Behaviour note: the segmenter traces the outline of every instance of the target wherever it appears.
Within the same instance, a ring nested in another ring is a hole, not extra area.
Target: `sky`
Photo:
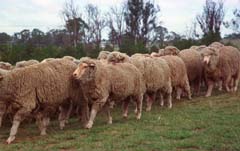
[[[61,16],[61,11],[63,7],[65,0],[0,0],[0,32],[5,32],[11,35],[24,29],[30,29],[37,28],[45,32],[51,29],[56,28],[64,28],[64,22]],[[163,26],[167,27],[169,31],[173,31],[180,34],[185,34],[187,27],[190,27],[195,18],[197,14],[201,13],[205,0],[155,0],[156,3],[159,4],[161,10],[160,17]],[[101,12],[106,12],[110,6],[115,6],[120,4],[125,0],[75,0],[75,2],[79,7],[80,11],[84,11],[84,6],[89,3],[96,5],[103,11]],[[234,9],[239,8],[240,10],[240,0],[225,0],[225,7],[226,13],[225,20],[231,20],[233,13],[232,13]],[[228,34],[233,31],[222,27],[222,34]]]

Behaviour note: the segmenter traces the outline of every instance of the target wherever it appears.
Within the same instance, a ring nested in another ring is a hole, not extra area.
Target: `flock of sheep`
[[[154,101],[159,100],[162,107],[166,101],[169,108],[172,108],[172,97],[179,100],[182,97],[192,98],[192,95],[197,96],[200,94],[200,87],[207,87],[206,97],[211,96],[212,90],[216,86],[222,91],[222,87],[228,92],[233,92],[237,91],[240,74],[240,54],[239,50],[233,47],[215,42],[208,46],[192,46],[191,48],[180,51],[175,47],[169,46],[156,52],[149,54],[136,54],[129,56],[120,52],[110,52],[104,51],[100,52],[98,59],[84,57],[79,60],[69,56],[55,59],[51,58],[46,59],[41,62],[35,60],[23,61],[17,63],[14,67],[10,64],[5,62],[0,62],[0,127],[4,117],[12,117],[12,125],[8,139],[5,141],[9,144],[14,140],[21,122],[25,119],[35,119],[40,131],[41,135],[46,135],[46,129],[50,122],[50,116],[57,112],[60,128],[63,129],[73,111],[77,113],[84,124],[85,128],[92,128],[97,112],[104,108],[108,116],[108,123],[112,124],[111,110],[118,101],[123,104],[123,116],[125,119],[128,115],[128,108],[129,102],[134,101],[136,117],[139,121],[141,117],[143,100],[146,100],[146,111],[150,111]]]

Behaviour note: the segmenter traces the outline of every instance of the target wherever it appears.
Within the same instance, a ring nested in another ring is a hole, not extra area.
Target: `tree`
[[[74,4],[73,0],[69,0],[71,1],[66,1],[63,9],[62,12],[63,17],[65,22],[65,26],[66,28],[69,32],[71,36],[71,38],[73,42],[73,46],[76,47],[78,42],[81,41],[81,38],[84,34],[84,29],[87,28],[88,28],[88,26],[85,22],[81,17],[81,16],[78,11],[78,7]]]
[[[163,48],[164,47],[164,43],[168,35],[168,29],[160,25],[156,27],[155,26],[153,38],[151,39],[152,43],[156,42],[159,43],[159,48]]]
[[[93,43],[96,47],[97,49],[98,47],[99,49],[102,38],[102,34],[103,30],[106,26],[106,21],[104,17],[103,17],[101,12],[97,6],[90,4],[89,3],[86,7],[86,20],[88,27],[86,30],[85,35],[85,42],[89,44],[89,43]]]
[[[11,41],[11,36],[6,33],[0,33],[0,44],[6,44]]]
[[[43,32],[40,30],[35,28],[35,29],[32,30],[31,35],[30,43],[36,46],[39,46],[44,44],[44,40],[45,36],[44,32]]]
[[[202,42],[206,44],[209,44],[214,41],[219,41],[221,38],[221,25],[222,25],[225,13],[224,9],[224,5],[223,1],[219,0],[218,2],[214,2],[213,0],[206,0],[206,2],[203,8],[203,11],[201,15],[197,15],[196,19],[203,33],[203,37]]]
[[[228,21],[224,23],[225,27],[233,29],[234,31],[240,33],[240,9],[235,9],[233,12],[234,18],[230,20],[232,21]]]
[[[150,0],[146,1],[142,0],[128,0],[126,4],[125,4],[126,9],[124,15],[126,26],[126,35],[123,37],[129,41],[124,40],[124,41],[129,43],[130,40],[131,42],[131,46],[132,44],[136,45],[132,48],[136,49],[141,49],[138,51],[146,52],[147,45],[150,40],[155,38],[151,37],[157,35],[155,34],[154,33],[154,29],[158,26],[160,26],[156,23],[158,23],[157,17],[160,10],[159,6],[154,3],[154,2]],[[129,49],[133,47],[129,46]],[[126,48],[126,46],[128,45],[124,44]],[[135,51],[137,50],[132,50]]]
[[[125,27],[124,16],[125,9],[124,5],[120,5],[119,7],[114,7],[110,8],[110,12],[108,14],[108,25],[110,30],[109,35],[109,39],[113,45],[118,44],[116,45],[120,46],[122,41],[122,37],[125,31]]]

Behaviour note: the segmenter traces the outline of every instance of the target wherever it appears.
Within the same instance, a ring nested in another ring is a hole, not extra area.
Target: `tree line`
[[[174,45],[181,49],[189,48],[190,46],[203,44],[207,45],[212,42],[221,40],[221,31],[222,25],[235,31],[235,34],[227,35],[230,37],[239,37],[240,27],[240,10],[237,9],[233,12],[234,18],[224,22],[225,11],[224,6],[224,2],[220,0],[216,2],[212,0],[206,0],[201,13],[197,14],[195,22],[187,31],[185,35],[180,35],[162,26],[162,21],[158,19],[161,12],[160,6],[153,1],[155,0],[127,0],[120,4],[110,8],[107,13],[103,13],[96,5],[90,4],[86,5],[84,9],[80,10],[73,0],[67,0],[63,6],[61,12],[64,23],[64,29],[52,29],[47,32],[44,32],[36,28],[31,31],[26,29],[16,33],[12,36],[5,33],[0,33],[0,59],[9,62],[14,63],[20,60],[36,59],[41,60],[45,58],[56,57],[61,57],[66,55],[70,55],[78,58],[85,56],[96,57],[100,50],[105,50],[110,51],[119,50],[128,54],[141,53],[145,53],[155,51],[168,45]],[[103,39],[103,33],[107,31],[108,35],[107,41]],[[201,28],[201,33],[197,32],[197,27]]]

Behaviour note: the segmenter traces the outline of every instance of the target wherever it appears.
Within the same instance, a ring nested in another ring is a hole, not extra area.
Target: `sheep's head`
[[[10,70],[13,68],[11,64],[6,62],[0,62],[0,67],[1,69]]]
[[[96,70],[97,66],[96,68],[96,63],[95,61],[90,59],[91,60],[80,60],[80,62],[77,69],[73,72],[73,77],[77,80],[81,81],[82,82],[86,82],[91,81],[94,77]]]
[[[181,51],[179,49],[173,46],[167,46],[166,48],[165,46],[164,53],[162,54],[167,55],[179,55],[177,54]]]
[[[214,71],[217,67],[217,66],[219,59],[219,53],[218,49],[216,49],[211,47],[207,47],[203,49],[202,49],[201,53],[203,64],[204,62],[204,67],[208,70]]]
[[[106,60],[108,56],[110,53],[109,51],[101,51],[98,56],[97,59],[100,60]]]
[[[126,54],[118,52],[113,52],[109,54],[107,58],[108,63],[111,63],[115,64],[116,63],[120,63],[129,62],[129,56],[126,55]]]
[[[210,44],[209,47],[213,47],[218,49],[222,47],[224,47],[224,45],[222,43],[218,42],[214,42]]]

